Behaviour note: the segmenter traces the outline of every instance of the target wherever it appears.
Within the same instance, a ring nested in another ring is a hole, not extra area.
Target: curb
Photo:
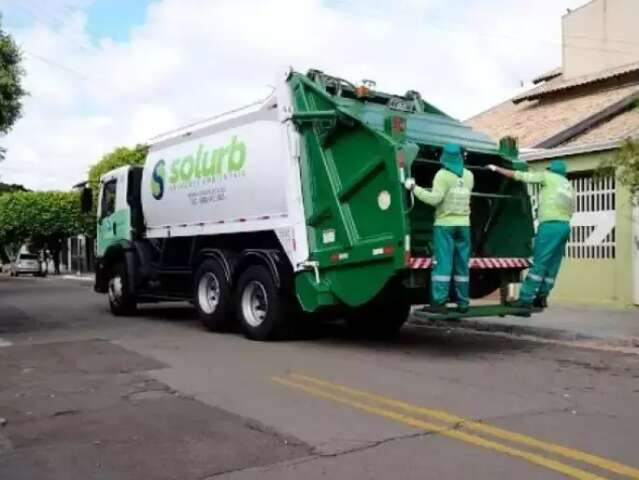
[[[542,327],[516,324],[508,324],[493,322],[485,320],[462,319],[451,321],[431,320],[427,321],[411,316],[407,323],[417,326],[451,329],[465,329],[485,333],[497,333],[511,335],[521,337],[531,337],[546,340],[552,340],[564,342],[575,342],[594,341],[615,347],[634,348],[639,348],[639,337],[625,337],[603,336],[590,335],[579,332],[546,327]]]
[[[68,275],[62,275],[58,277],[63,279],[70,280],[75,280],[79,281],[92,282],[94,281],[94,277],[90,276],[91,277],[66,274]]]

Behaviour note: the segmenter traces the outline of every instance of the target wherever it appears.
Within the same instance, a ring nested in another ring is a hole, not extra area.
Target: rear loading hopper
[[[296,274],[296,292],[304,309],[310,311],[337,306],[346,311],[388,312],[386,304],[428,304],[429,294],[434,208],[414,200],[401,184],[409,176],[415,177],[419,185],[430,187],[440,165],[438,160],[444,143],[457,143],[464,149],[466,166],[475,174],[475,186],[471,203],[472,241],[471,298],[479,299],[502,289],[502,305],[491,309],[471,310],[470,315],[515,313],[504,305],[506,286],[518,282],[532,252],[533,223],[530,201],[525,186],[493,174],[485,166],[491,163],[514,169],[526,170],[526,164],[518,160],[515,142],[504,138],[499,145],[428,104],[413,90],[400,97],[377,92],[366,85],[357,87],[341,79],[312,70],[308,75],[293,74],[290,78],[294,122],[300,135],[300,160],[303,196],[310,250],[310,270]]]

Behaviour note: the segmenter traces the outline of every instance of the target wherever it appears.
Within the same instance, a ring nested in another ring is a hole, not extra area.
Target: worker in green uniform
[[[551,162],[547,170],[538,172],[526,172],[514,171],[488,164],[489,169],[512,179],[526,183],[537,184],[541,186],[538,216],[539,224],[533,251],[533,263],[521,287],[519,299],[514,305],[526,308],[536,307],[547,308],[547,298],[555,283],[565,251],[565,247],[570,235],[570,222],[574,208],[574,191],[569,181],[566,177],[566,164],[562,161],[556,160]]]
[[[470,225],[470,199],[474,184],[474,176],[469,170],[464,168],[464,161],[461,148],[458,144],[447,144],[443,148],[440,160],[442,167],[435,175],[431,191],[416,185],[415,179],[410,178],[405,181],[405,188],[413,192],[417,199],[436,208],[433,236],[433,245],[434,251],[431,278],[431,299],[430,306],[427,310],[434,313],[446,313],[451,283],[453,282],[458,310],[462,312],[468,311],[469,299],[469,267],[471,242]]]

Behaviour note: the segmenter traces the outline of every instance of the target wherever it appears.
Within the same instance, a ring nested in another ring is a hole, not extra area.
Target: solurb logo
[[[159,160],[156,164],[152,171],[151,186],[151,194],[157,201],[163,197],[165,185],[165,160]]]

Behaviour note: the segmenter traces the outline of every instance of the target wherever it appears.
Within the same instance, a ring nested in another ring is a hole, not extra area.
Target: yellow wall
[[[552,293],[551,298],[560,303],[590,304],[623,308],[633,308],[633,275],[632,250],[633,246],[632,231],[632,203],[630,193],[617,182],[616,201],[616,259],[564,259],[556,286]],[[588,171],[596,170],[602,161],[615,153],[609,151],[577,155],[565,158],[569,172]],[[534,170],[545,168],[550,160],[530,161],[530,167]]]
[[[565,258],[555,287],[550,298],[561,303],[615,305],[619,304],[616,276],[616,259],[579,259]]]

